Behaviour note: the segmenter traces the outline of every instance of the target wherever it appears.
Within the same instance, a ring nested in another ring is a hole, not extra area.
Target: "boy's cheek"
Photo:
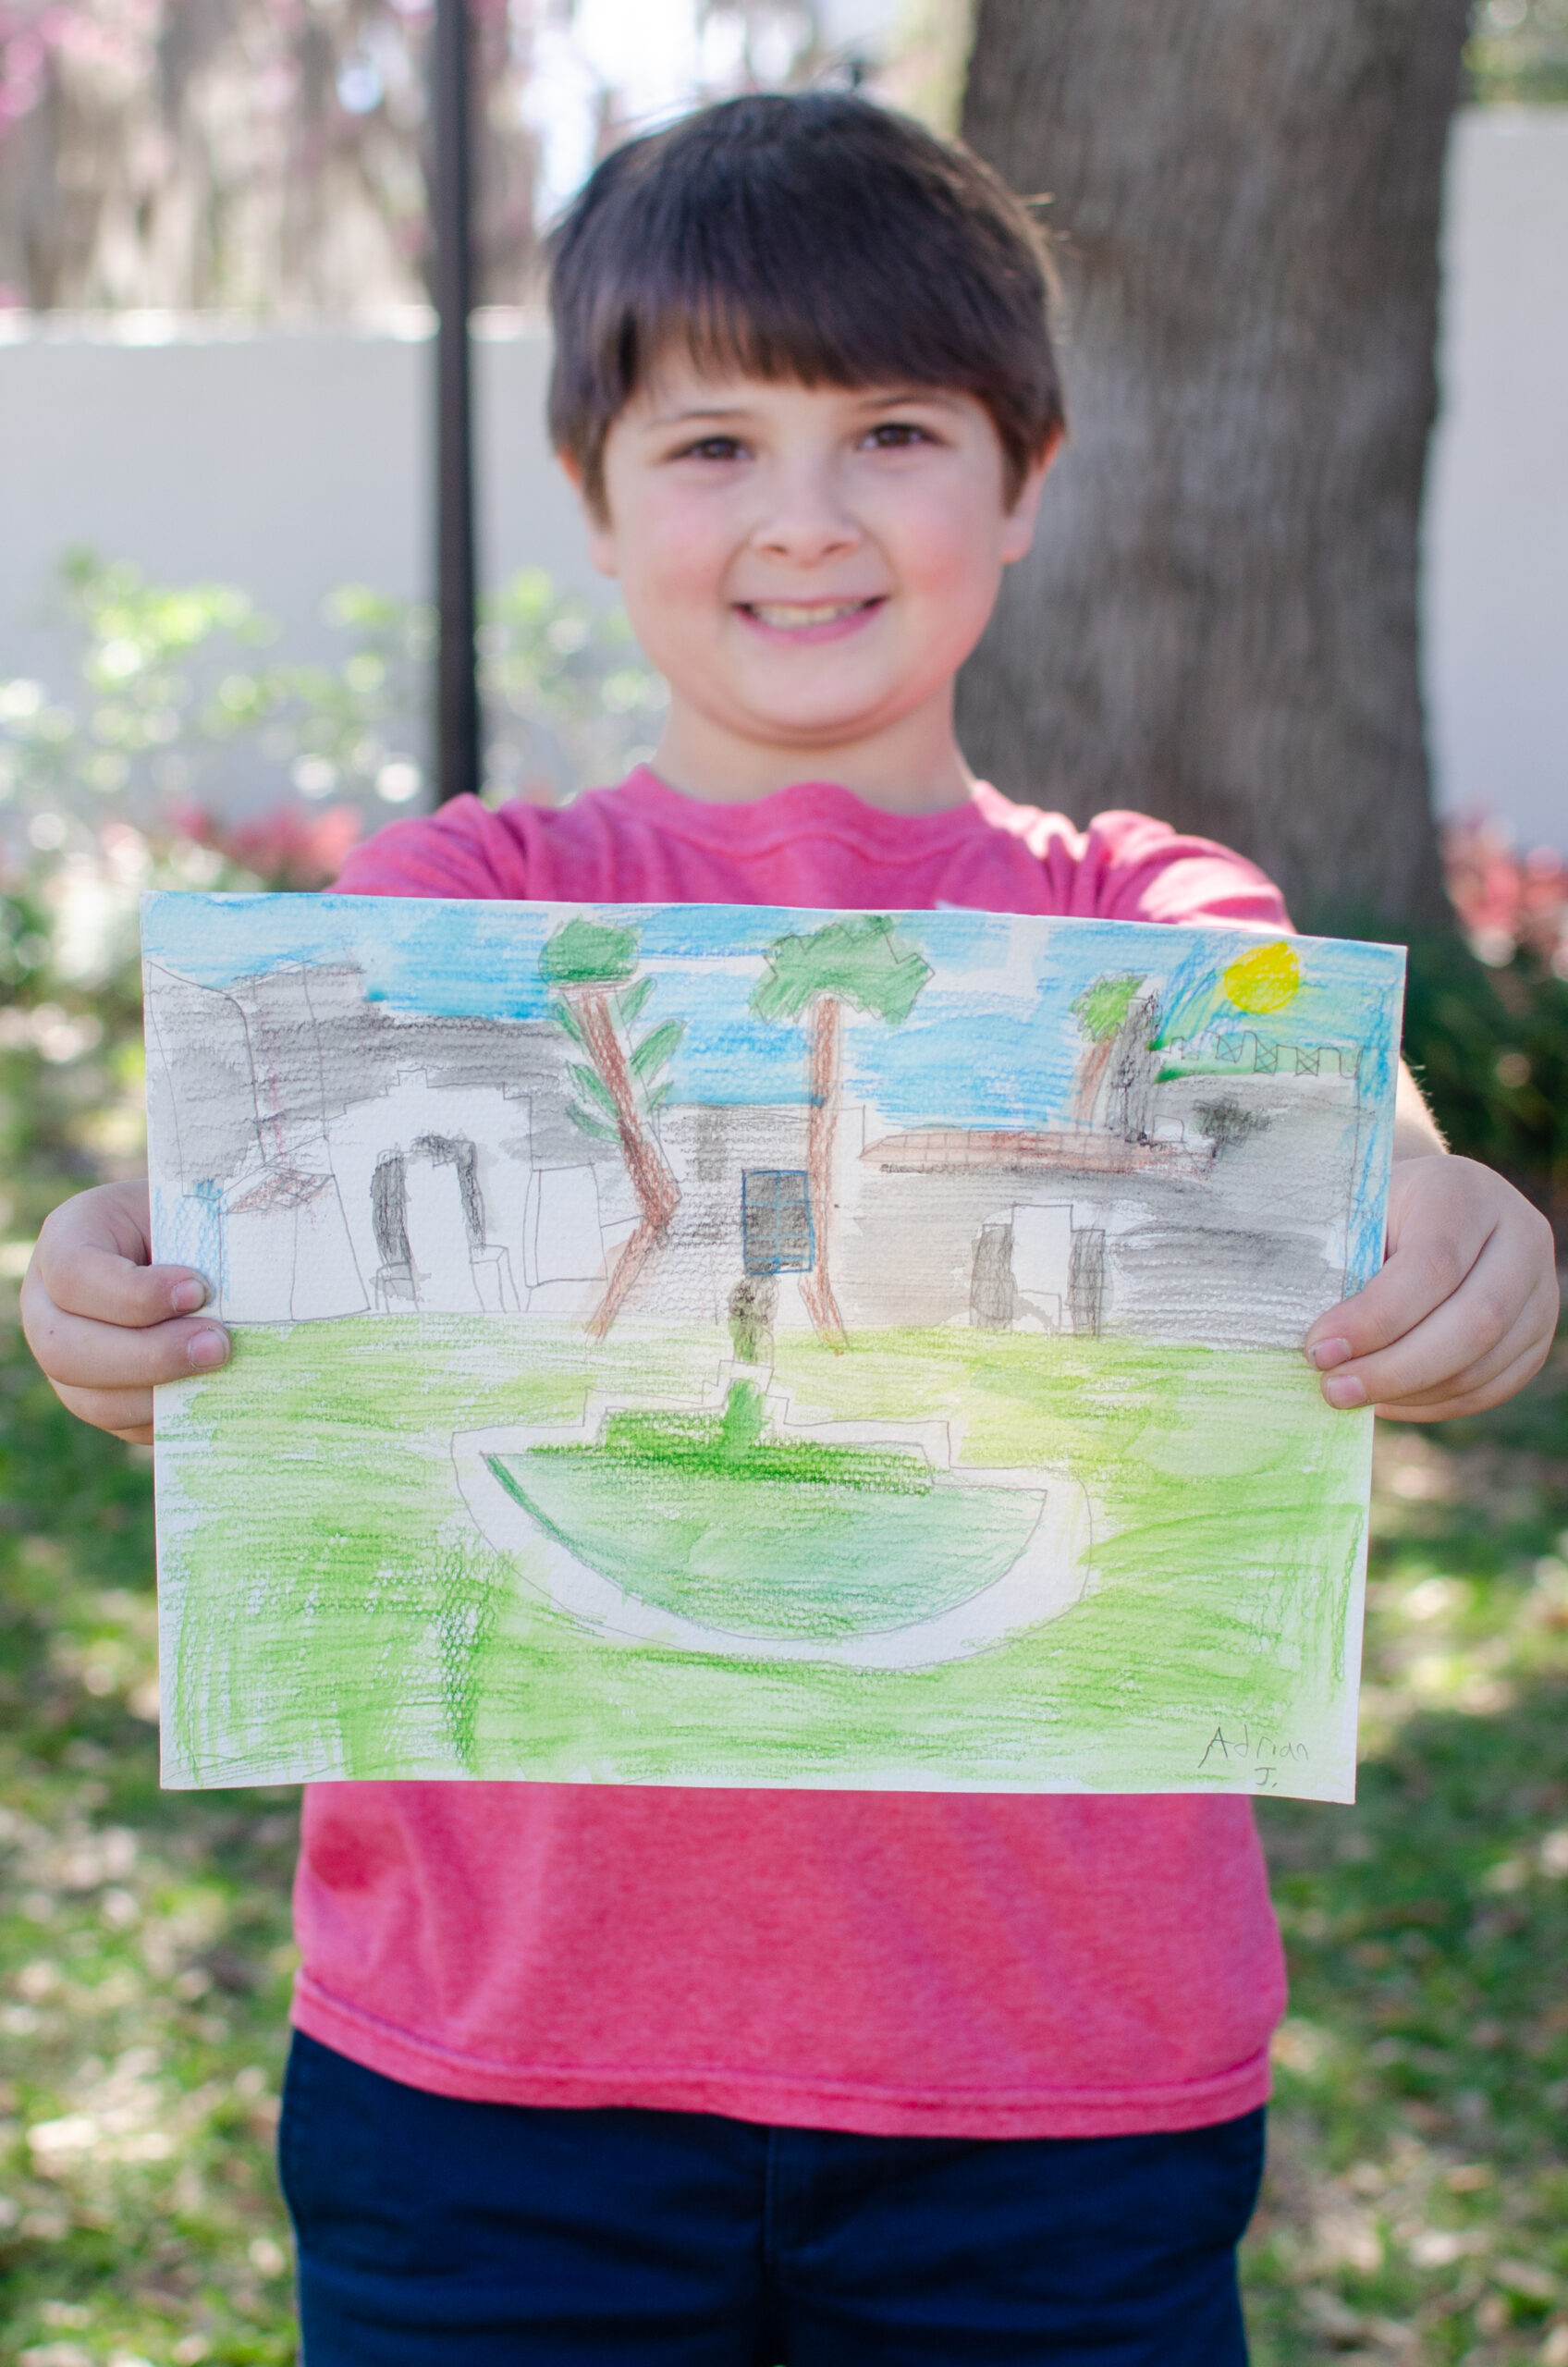
[[[651,523],[646,531],[633,534],[623,532],[613,538],[615,568],[629,611],[642,610],[652,623],[662,615],[681,615],[689,631],[692,619],[704,611],[715,617],[729,611],[728,581],[733,546],[699,533],[684,521],[672,520],[667,532]]]

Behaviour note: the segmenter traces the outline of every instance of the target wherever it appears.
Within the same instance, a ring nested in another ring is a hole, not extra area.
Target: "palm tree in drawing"
[[[1143,978],[1135,974],[1103,975],[1090,983],[1071,1005],[1071,1012],[1079,1022],[1084,1040],[1074,1080],[1073,1116],[1078,1124],[1092,1125],[1118,1038],[1131,1013]]]
[[[907,1018],[932,972],[916,949],[900,943],[887,916],[867,916],[827,923],[808,936],[781,938],[766,950],[766,972],[750,1000],[757,1017],[809,1023],[809,1106],[807,1160],[813,1228],[813,1264],[802,1285],[802,1297],[819,1337],[837,1348],[844,1343],[844,1328],[831,1285],[828,1256],[834,1142],[841,1092],[843,1012],[846,1006],[894,1026]]]
[[[587,1135],[618,1143],[641,1211],[638,1225],[622,1246],[588,1328],[594,1337],[605,1336],[647,1258],[667,1231],[680,1199],[680,1190],[650,1122],[670,1090],[664,1071],[684,1031],[680,1021],[668,1021],[634,1039],[632,1031],[655,984],[651,975],[635,976],[638,950],[636,931],[578,917],[554,930],[541,955],[542,976],[554,990],[551,1014],[585,1059],[568,1067],[577,1099],[567,1105],[570,1118]]]

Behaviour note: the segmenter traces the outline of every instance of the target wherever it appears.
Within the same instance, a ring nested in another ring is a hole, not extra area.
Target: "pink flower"
[[[226,824],[199,806],[171,809],[168,819],[178,833],[212,848],[275,889],[307,891],[325,887],[334,879],[361,831],[362,816],[351,804],[337,804],[321,811],[289,802],[234,824]]]
[[[1478,958],[1493,966],[1505,966],[1523,947],[1562,975],[1568,975],[1568,863],[1558,852],[1541,846],[1523,858],[1515,852],[1509,828],[1491,818],[1466,817],[1445,825],[1440,834],[1448,892],[1467,938]]]

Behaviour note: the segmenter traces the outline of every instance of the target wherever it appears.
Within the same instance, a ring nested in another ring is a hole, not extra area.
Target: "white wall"
[[[428,584],[427,441],[433,350],[416,315],[397,334],[262,333],[143,320],[30,325],[13,319],[0,351],[0,674],[58,671],[35,617],[51,566],[66,545],[81,541],[169,581],[212,578],[240,583],[285,622],[291,649],[325,654],[334,638],[318,615],[323,595],[349,579],[410,595]],[[1472,112],[1459,119],[1452,156],[1441,370],[1445,406],[1434,452],[1427,533],[1427,682],[1439,799],[1448,807],[1485,806],[1513,821],[1524,838],[1568,846],[1568,109]],[[573,588],[596,587],[570,497],[548,460],[542,424],[545,343],[513,318],[481,319],[476,355],[481,412],[482,566],[489,582],[537,562]]]
[[[54,565],[67,546],[83,542],[104,557],[131,558],[160,581],[219,580],[240,584],[286,625],[288,647],[301,656],[328,653],[338,642],[319,613],[325,594],[349,580],[398,595],[423,595],[430,582],[429,420],[435,354],[426,322],[417,313],[396,334],[242,332],[161,316],[53,324],[0,342],[0,673],[56,671],[59,659],[35,619]],[[571,497],[550,460],[542,425],[548,347],[540,332],[482,316],[475,352],[483,516],[481,562],[489,582],[536,562],[576,589],[595,586]]]
[[[1460,117],[1451,153],[1440,369],[1443,411],[1433,453],[1427,516],[1426,677],[1439,802],[1448,808],[1488,808],[1513,822],[1523,840],[1568,848],[1568,108],[1472,110]]]

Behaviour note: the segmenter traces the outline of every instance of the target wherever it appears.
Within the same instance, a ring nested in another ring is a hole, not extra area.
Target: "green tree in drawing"
[[[620,1251],[588,1329],[600,1338],[607,1331],[644,1263],[666,1232],[680,1198],[680,1188],[653,1129],[652,1116],[668,1096],[668,1063],[683,1033],[682,1023],[669,1020],[636,1037],[633,1031],[654,985],[650,975],[636,975],[638,950],[636,931],[578,917],[556,928],[540,956],[542,975],[554,991],[551,1014],[584,1059],[568,1065],[577,1099],[568,1104],[570,1116],[582,1131],[594,1138],[618,1142],[641,1211],[639,1223]]]
[[[893,1026],[907,1019],[930,975],[930,967],[914,947],[900,943],[887,916],[868,916],[826,924],[808,936],[781,938],[766,950],[766,972],[751,997],[752,1011],[764,1020],[806,1021],[809,1035],[808,1073],[810,1086],[807,1161],[814,1229],[814,1263],[801,1288],[817,1334],[829,1345],[842,1346],[845,1333],[829,1275],[829,1220],[833,1176],[833,1148],[841,1092],[841,1036],[845,1006]]]
[[[1073,1115],[1080,1123],[1093,1123],[1098,1096],[1110,1062],[1116,1040],[1126,1022],[1143,981],[1137,974],[1121,974],[1098,977],[1080,994],[1070,1007],[1087,1042],[1078,1062],[1074,1083]]]

